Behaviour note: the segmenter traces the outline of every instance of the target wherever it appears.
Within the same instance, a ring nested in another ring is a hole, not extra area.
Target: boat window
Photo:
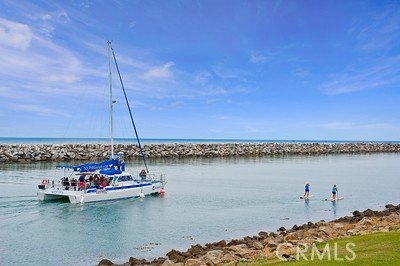
[[[134,179],[130,176],[121,176],[118,178],[118,182],[128,181],[132,181]]]

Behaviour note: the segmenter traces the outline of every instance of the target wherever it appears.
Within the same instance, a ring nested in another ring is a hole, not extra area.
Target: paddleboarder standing
[[[304,198],[308,198],[309,196],[310,186],[308,183],[305,185],[305,189]]]
[[[332,189],[332,200],[336,200],[337,198],[338,189],[336,185],[334,185]]]

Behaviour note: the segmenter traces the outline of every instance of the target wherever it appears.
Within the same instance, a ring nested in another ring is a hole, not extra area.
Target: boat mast
[[[110,123],[110,130],[111,148],[111,152],[110,159],[114,159],[114,149],[113,145],[114,139],[113,120],[113,103],[116,101],[113,101],[112,92],[112,79],[111,60],[111,43],[112,42],[108,41],[108,51],[109,71],[109,86],[110,106],[110,119],[109,117]]]
[[[111,49],[112,54],[115,64],[118,75],[121,85],[124,95],[125,100],[130,116],[132,124],[136,137],[138,145],[140,152],[141,153],[145,168],[146,168],[146,171],[149,175],[149,172],[146,161],[145,156],[143,150],[141,146],[140,140],[137,132],[132,113],[129,103],[126,93],[126,91],[123,83],[115,55],[114,51],[111,45],[111,43],[109,43],[110,51]]]

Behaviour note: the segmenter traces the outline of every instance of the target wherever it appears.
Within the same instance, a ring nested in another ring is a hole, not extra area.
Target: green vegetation
[[[297,266],[308,265],[322,265],[326,266],[333,265],[347,265],[351,266],[364,265],[372,266],[377,265],[386,265],[390,266],[395,265],[400,265],[400,232],[390,232],[386,233],[378,233],[335,240],[317,244],[314,248],[310,247],[305,251],[303,255],[296,256],[296,254],[293,255],[294,258],[298,257],[298,260],[282,261],[276,258],[266,259],[259,259],[248,262],[241,263],[242,266],[253,266],[272,265],[276,266],[283,265]],[[335,257],[340,259],[342,260],[335,260]],[[310,259],[314,256],[313,260]]]

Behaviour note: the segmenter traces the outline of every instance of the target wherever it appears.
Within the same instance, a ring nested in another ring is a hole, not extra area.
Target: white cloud
[[[147,80],[154,79],[163,79],[170,78],[173,74],[171,68],[175,65],[174,62],[169,62],[161,66],[155,67],[154,67],[148,70],[142,77]]]
[[[0,18],[0,44],[2,44],[14,48],[23,49],[27,49],[31,42],[33,35],[28,25],[15,22]]]
[[[261,54],[252,53],[250,57],[250,62],[254,64],[266,63],[268,60],[269,59],[265,56]]]

